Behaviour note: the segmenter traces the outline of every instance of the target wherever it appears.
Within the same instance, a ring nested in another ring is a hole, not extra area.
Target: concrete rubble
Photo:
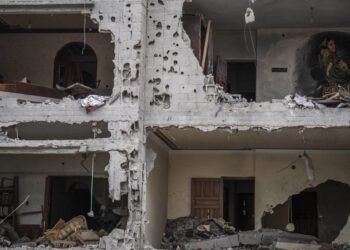
[[[298,249],[311,250],[340,249],[350,249],[349,245],[331,245],[326,243],[322,243],[319,239],[313,236],[288,232],[276,229],[262,229],[254,231],[237,231],[227,223],[222,220],[208,219],[210,220],[187,217],[183,217],[172,220],[168,220],[164,234],[162,244],[162,249],[210,250],[219,249],[235,249],[239,250],[250,249],[258,249],[273,250],[277,249],[284,250],[294,250]]]
[[[262,102],[249,102],[239,94],[228,94],[221,85],[216,84],[212,75],[205,75],[190,46],[190,40],[183,28],[181,20],[184,0],[153,1],[133,0],[78,0],[50,1],[40,0],[26,1],[4,0],[0,5],[1,13],[19,14],[68,14],[75,13],[87,15],[98,25],[98,31],[102,33],[110,33],[114,49],[113,89],[110,97],[95,97],[95,103],[86,99],[79,101],[72,99],[35,101],[16,97],[0,98],[0,127],[4,128],[27,122],[42,122],[53,123],[58,121],[68,124],[102,121],[108,122],[108,129],[111,135],[107,138],[93,138],[81,140],[68,139],[60,140],[29,140],[11,139],[0,129],[0,142],[1,154],[71,154],[104,152],[109,155],[109,163],[105,169],[108,174],[108,188],[110,199],[119,201],[123,195],[128,194],[127,212],[121,215],[121,228],[110,228],[109,235],[92,233],[84,223],[79,226],[83,230],[71,243],[57,242],[54,247],[73,247],[92,238],[95,244],[100,237],[99,247],[109,249],[143,249],[145,243],[146,205],[147,197],[146,191],[148,173],[152,171],[146,159],[146,129],[177,127],[197,128],[203,131],[213,131],[219,128],[226,128],[231,131],[248,130],[252,128],[271,130],[295,127],[312,128],[349,127],[349,111],[345,109],[329,109],[328,106],[349,107],[350,94],[341,89],[322,100],[315,100],[294,94],[275,102],[269,101],[262,95]],[[314,237],[294,234],[276,230],[263,229],[258,231],[238,232],[228,223],[221,220],[201,220],[193,218],[181,218],[173,221],[168,221],[162,244],[165,249],[297,249],[321,249],[325,247]],[[36,246],[50,241],[47,235],[36,244],[26,238],[20,239],[9,225],[3,224],[0,228],[0,246],[5,247]],[[255,58],[264,73],[271,71],[269,57],[265,60]],[[246,23],[255,22],[255,15],[252,9],[248,8]],[[269,91],[269,86],[260,87],[260,92]],[[272,201],[277,204],[284,197],[279,197]],[[293,87],[280,85],[289,91]],[[60,222],[57,229],[65,224]],[[342,247],[338,249],[346,250],[347,246]],[[154,154],[150,161],[156,160]],[[287,94],[282,91],[277,95]],[[286,83],[293,82],[287,78]],[[49,235],[55,231],[47,231]],[[57,240],[63,240],[56,235]]]

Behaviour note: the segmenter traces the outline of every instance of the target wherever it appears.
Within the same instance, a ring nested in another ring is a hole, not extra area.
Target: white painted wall
[[[333,180],[348,184],[350,185],[350,177],[349,164],[350,156],[349,151],[307,151],[313,162],[315,169],[315,180],[311,182],[307,180],[305,166],[302,160],[295,163],[296,169],[285,168],[292,162],[303,152],[299,151],[268,151],[263,150],[256,153],[255,182],[255,204],[256,228],[261,228],[261,223],[260,219],[265,211],[269,211],[271,207],[274,207],[279,204],[285,203],[290,195],[297,194],[309,187],[314,187],[328,180]],[[344,240],[350,238],[349,229],[350,227],[349,222],[344,228],[340,238],[336,240],[339,243],[344,243]]]
[[[172,151],[169,156],[169,172],[168,201],[168,218],[173,219],[184,216],[189,216],[191,211],[191,178],[208,178],[233,177],[250,177],[254,176],[254,161],[253,152],[227,152],[218,153],[207,151],[194,153],[190,151],[180,152]]]
[[[311,36],[320,32],[331,31],[336,31],[349,32],[349,29],[341,28],[337,29],[264,29],[258,30],[257,35],[257,102],[268,101],[275,99],[283,99],[286,95],[295,93],[295,88],[298,79],[297,64],[296,56],[298,51],[303,48],[303,47]],[[289,69],[287,73],[274,73],[270,71],[273,67]]]
[[[219,56],[224,60],[228,61],[233,60],[233,61],[256,60],[256,51],[254,52],[253,45],[256,50],[256,33],[252,30],[250,34],[248,30],[244,31],[227,30],[216,30],[214,25],[213,39],[214,45],[214,55]]]
[[[265,211],[271,211],[272,208],[287,201],[288,197],[292,195],[297,194],[307,188],[316,186],[331,179],[350,185],[350,175],[349,166],[350,156],[349,151],[307,151],[312,159],[315,169],[315,180],[310,183],[307,179],[304,162],[300,160],[294,163],[297,169],[293,170],[289,166],[304,152],[295,150],[258,150],[254,151],[237,151],[233,152],[225,151],[220,152],[210,151],[189,151],[179,152],[171,151],[169,156],[168,213],[169,219],[190,215],[191,197],[191,189],[190,184],[191,178],[219,178],[224,176],[229,177],[255,177],[255,228],[261,228],[261,219]],[[347,242],[350,237],[350,224],[348,222],[340,234],[336,242],[341,243]]]
[[[82,159],[81,155],[0,155],[0,177],[5,176],[19,176],[19,204],[25,199],[28,194],[30,197],[28,203],[19,209],[18,213],[33,211],[40,211],[42,206],[44,206],[46,176],[85,176],[90,174],[79,164]],[[108,162],[109,154],[97,155],[95,168],[96,176],[104,177],[108,176],[104,169]],[[20,216],[18,219],[18,223],[23,224],[41,224],[42,217],[41,213],[32,215]],[[85,162],[85,166],[89,169],[91,168],[91,157]]]
[[[54,67],[54,62],[57,52],[65,45],[71,42],[83,42],[83,34],[66,33],[38,34],[0,34],[0,52],[1,56],[0,67],[0,72],[4,77],[4,82],[8,83],[12,83],[21,79],[26,76],[30,79],[33,84],[48,87],[53,87]],[[114,47],[111,42],[111,34],[93,33],[88,33],[86,36],[86,42],[95,52],[97,56],[97,80],[101,80],[100,88],[106,88],[108,84],[111,89],[113,85],[113,72],[114,66],[113,62],[114,54]]]
[[[152,140],[148,140],[148,147],[156,154],[156,158],[154,162],[153,168],[149,174],[147,179],[146,200],[146,219],[148,222],[146,225],[145,230],[146,238],[152,246],[156,248],[160,248],[160,245],[167,219],[168,191],[168,153],[165,148],[156,143]]]

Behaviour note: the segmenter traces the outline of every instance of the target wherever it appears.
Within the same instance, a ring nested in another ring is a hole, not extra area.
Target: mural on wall
[[[318,97],[329,93],[336,92],[339,86],[343,87],[348,91],[350,91],[350,34],[339,32],[322,32],[311,37],[305,47],[300,52],[297,63],[299,75],[297,86],[297,92],[303,95]]]

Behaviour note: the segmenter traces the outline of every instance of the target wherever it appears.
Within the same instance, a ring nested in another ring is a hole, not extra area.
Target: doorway
[[[240,94],[249,101],[256,101],[256,66],[254,61],[246,61],[244,62],[227,62],[227,91],[231,94]]]
[[[254,195],[255,185],[254,180],[241,180],[226,178],[224,178],[223,183],[224,197],[223,201],[224,219],[227,221],[232,223],[234,227],[238,230],[245,231],[254,229]]]
[[[300,194],[292,196],[292,214],[293,222],[295,226],[295,232],[308,235],[312,235],[318,238],[318,220],[317,197],[317,192],[301,192]]]
[[[245,231],[254,229],[255,220],[254,215],[255,206],[254,202],[255,188],[255,184],[254,179],[243,179],[228,178],[193,178],[191,186],[191,215],[195,217],[207,219],[216,218],[224,218],[227,222],[231,222],[234,227],[238,230]]]

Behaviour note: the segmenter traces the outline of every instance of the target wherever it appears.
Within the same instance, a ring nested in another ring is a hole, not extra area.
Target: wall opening
[[[109,153],[97,153],[94,158],[92,154],[37,154],[1,154],[0,159],[0,219],[6,219],[0,226],[0,231],[6,241],[0,240],[0,246],[19,247],[23,245],[34,247],[41,244],[46,246],[63,247],[69,247],[87,245],[91,244],[96,245],[101,237],[105,236],[114,229],[119,228],[121,233],[125,230],[129,214],[127,194],[122,195],[120,201],[112,201],[109,194],[108,176],[104,169],[109,163]],[[22,204],[16,213],[9,215],[19,204]],[[60,245],[63,239],[68,246]],[[94,177],[92,183],[92,168]],[[92,207],[90,207],[92,198]]]
[[[229,222],[231,222],[235,229],[241,231],[254,230],[254,225],[255,221],[254,212],[255,205],[254,204],[255,189],[254,180],[238,180],[234,179],[224,178],[223,197],[224,204],[223,205],[223,209],[224,219]]]
[[[56,56],[54,64],[54,87],[68,87],[75,83],[80,83],[91,88],[95,88],[98,87],[97,78],[97,57],[94,50],[88,45],[81,42],[74,42],[66,45],[59,50]]]
[[[256,101],[256,66],[255,62],[250,62],[247,61],[243,62],[227,62],[227,92],[234,94],[240,94],[249,101]]]
[[[114,78],[114,47],[111,41],[111,35],[106,33],[99,33],[98,25],[91,20],[88,15],[72,14],[7,14],[1,16],[0,37],[0,51],[2,58],[0,65],[0,96],[20,98],[26,100],[41,102],[47,99],[58,100],[70,95],[76,99],[85,97],[90,94],[108,96],[112,93]]]
[[[321,241],[331,243],[336,239],[340,232],[347,223],[350,212],[350,203],[347,198],[350,194],[350,189],[349,185],[333,180],[329,180],[313,188],[309,188],[298,194],[291,196],[285,203],[278,205],[273,209],[273,213],[265,213],[262,219],[262,226],[265,228],[272,228],[285,230],[288,223],[294,224],[294,232],[317,236]]]
[[[64,140],[71,139],[80,140],[96,138],[106,138],[110,137],[110,133],[108,129],[108,123],[101,121],[97,121],[95,122],[86,122],[79,124],[70,124],[58,122],[26,122],[17,124],[13,126],[7,127],[2,127],[1,130],[8,138],[20,140]]]
[[[86,217],[88,228],[98,231],[102,229],[109,233],[115,228],[125,229],[127,220],[128,210],[128,205],[127,195],[123,195],[120,201],[112,201],[108,195],[108,182],[106,178],[98,178],[94,179],[93,209],[95,216],[93,217],[86,216],[90,212],[90,177],[84,176],[49,176],[46,183],[48,192],[48,209],[47,228],[52,228],[61,219],[68,221],[76,216],[83,215]]]

